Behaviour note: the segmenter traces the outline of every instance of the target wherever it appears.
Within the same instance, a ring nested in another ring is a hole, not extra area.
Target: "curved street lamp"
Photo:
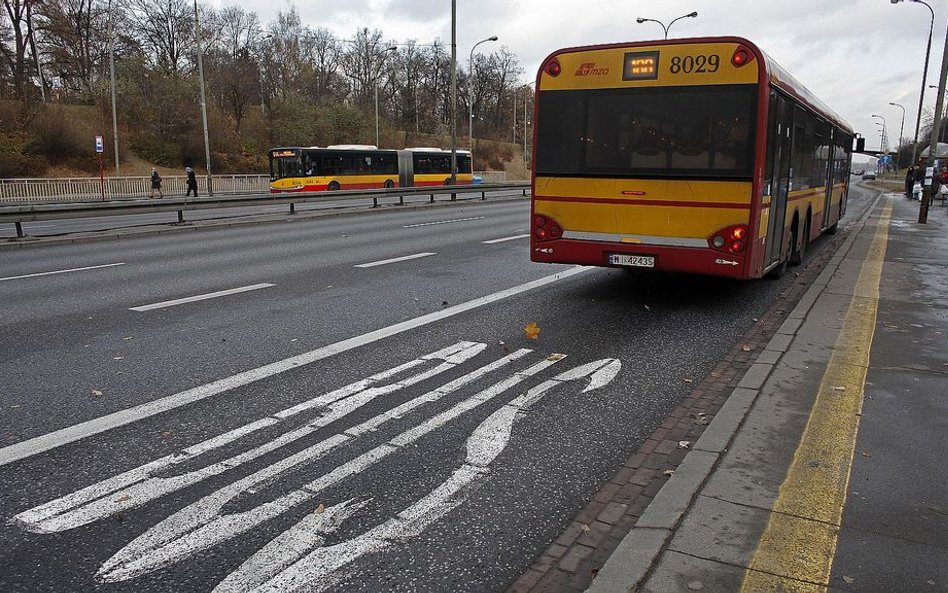
[[[468,89],[469,111],[469,141],[472,163],[472,172],[473,170],[473,153],[474,149],[473,138],[473,102],[474,98],[473,93],[473,55],[475,50],[480,44],[497,41],[498,37],[495,35],[475,43],[470,52],[469,59],[469,74]]]
[[[884,154],[886,152],[885,147],[885,133],[887,125],[885,117],[880,115],[874,114],[870,117],[882,119],[882,138],[880,142],[880,152]]]
[[[897,149],[897,168],[900,169],[901,167],[901,146],[903,142],[903,138],[905,113],[905,108],[900,104],[893,102],[889,102],[889,105],[899,107],[902,111],[902,115],[900,128],[899,145]]]
[[[673,19],[667,26],[659,20],[649,18],[637,17],[636,22],[640,24],[647,22],[654,22],[659,24],[663,28],[665,37],[663,38],[667,39],[669,30],[676,21],[686,18],[696,18],[699,12],[695,11],[693,12]]]
[[[934,21],[934,12],[931,6],[923,0],[908,0],[912,2],[922,4],[928,8],[931,14],[930,28],[923,71],[919,103],[915,133],[913,144],[912,163],[916,163],[917,153],[917,147],[920,128],[920,123],[925,91],[931,46]],[[890,0],[891,5],[897,4],[905,0]]]

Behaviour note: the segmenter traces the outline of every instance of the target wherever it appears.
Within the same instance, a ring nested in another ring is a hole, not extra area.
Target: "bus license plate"
[[[609,254],[609,263],[615,265],[654,268],[655,266],[655,256],[645,256],[618,254]]]

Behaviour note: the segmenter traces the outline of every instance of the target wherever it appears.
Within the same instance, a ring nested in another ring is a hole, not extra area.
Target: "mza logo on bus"
[[[582,63],[577,70],[574,76],[601,76],[608,75],[609,72],[609,68],[596,68],[596,62]]]

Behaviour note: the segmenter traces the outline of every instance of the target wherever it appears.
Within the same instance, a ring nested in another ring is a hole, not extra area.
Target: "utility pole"
[[[114,58],[114,40],[113,15],[110,1],[109,6],[109,49],[110,67],[111,89],[112,111],[113,136],[114,148],[115,173],[116,177],[120,176],[120,166],[118,137],[117,120],[116,95],[115,67]]]
[[[207,177],[207,192],[209,196],[213,196],[212,184],[211,163],[209,147],[206,101],[206,99],[202,55],[201,34],[197,1],[198,0],[194,0],[195,29],[197,48],[197,55],[199,72],[200,88],[200,92],[205,150]]]
[[[457,63],[456,47],[457,25],[456,0],[452,0],[451,29],[451,62],[450,85],[451,104],[450,106],[451,128],[451,186],[456,185],[457,179],[457,123],[456,119],[457,105],[457,75],[456,77]],[[456,199],[456,194],[452,194],[452,200]]]
[[[933,176],[938,174],[936,166],[937,147],[940,130],[946,85],[946,79],[948,79],[948,37],[946,37],[936,105],[933,119],[929,155],[929,162],[933,169]],[[924,185],[922,200],[919,211],[919,223],[926,225],[927,221],[929,208],[932,197],[931,192],[934,183]]]

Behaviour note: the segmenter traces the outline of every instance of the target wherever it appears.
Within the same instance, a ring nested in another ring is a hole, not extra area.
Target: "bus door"
[[[399,178],[399,187],[414,187],[413,154],[411,151],[403,150],[399,150],[397,153]]]
[[[769,158],[772,158],[771,200],[769,212],[767,258],[768,265],[780,260],[783,244],[785,243],[784,231],[789,189],[792,147],[793,107],[784,97],[776,93],[771,93],[771,109],[776,110],[776,117],[772,120],[774,128],[771,136],[774,140]]]
[[[825,229],[833,224],[832,201],[834,190],[834,186],[837,182],[837,178],[841,173],[836,166],[838,162],[837,153],[838,138],[839,132],[834,129],[831,137],[826,140],[827,155],[826,194],[824,204],[822,226]],[[845,174],[848,176],[848,169]]]

